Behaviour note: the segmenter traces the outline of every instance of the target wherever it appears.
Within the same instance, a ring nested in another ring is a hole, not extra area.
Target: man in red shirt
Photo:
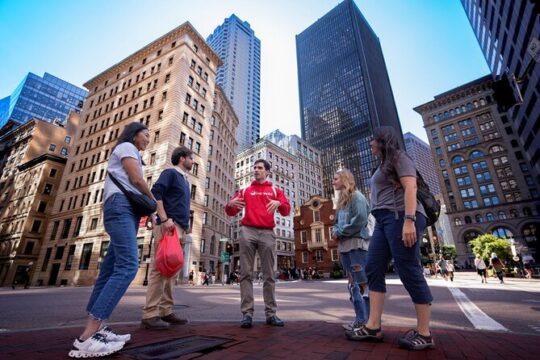
[[[275,255],[274,214],[277,209],[282,216],[290,215],[290,205],[282,190],[274,186],[267,179],[271,166],[266,160],[259,159],[254,164],[254,174],[255,180],[247,187],[237,192],[225,207],[225,212],[230,216],[235,216],[244,208],[244,215],[241,221],[242,226],[239,235],[240,257],[240,271],[241,311],[243,315],[241,323],[241,328],[251,328],[254,309],[253,286],[253,266],[256,252],[258,249],[264,279],[263,290],[263,295],[265,306],[266,324],[276,326],[284,326],[284,322],[279,319],[276,315],[277,306],[275,298],[275,284],[274,273]]]

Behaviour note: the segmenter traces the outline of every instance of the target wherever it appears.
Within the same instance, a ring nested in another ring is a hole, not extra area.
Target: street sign
[[[220,258],[221,262],[226,263],[228,263],[230,260],[230,255],[229,253],[225,251],[221,251]]]
[[[540,40],[536,38],[532,38],[532,39],[529,44],[527,50],[530,55],[531,55],[535,62],[540,62]]]

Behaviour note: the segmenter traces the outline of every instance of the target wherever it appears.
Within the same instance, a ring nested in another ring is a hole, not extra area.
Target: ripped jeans
[[[350,295],[350,300],[354,307],[356,317],[355,321],[366,322],[369,316],[369,302],[367,284],[367,279],[365,269],[367,251],[360,249],[355,249],[347,252],[340,253],[340,257],[342,266],[349,276],[349,282],[348,287]],[[366,284],[365,289],[362,291],[361,284]]]

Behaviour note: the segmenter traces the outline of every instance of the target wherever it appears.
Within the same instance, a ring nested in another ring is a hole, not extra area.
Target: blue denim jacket
[[[368,239],[369,235],[367,227],[369,211],[369,206],[365,197],[360,191],[356,191],[353,196],[347,207],[343,209],[338,209],[336,212],[336,222],[331,233],[339,238],[357,238]]]

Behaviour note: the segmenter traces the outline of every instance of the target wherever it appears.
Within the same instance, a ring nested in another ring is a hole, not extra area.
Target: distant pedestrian
[[[454,265],[451,261],[447,261],[447,272],[450,279],[453,283],[454,277],[454,272],[455,270]]]
[[[332,237],[338,244],[339,257],[343,268],[348,274],[348,288],[350,299],[355,311],[355,320],[349,325],[345,327],[349,330],[358,329],[367,321],[369,314],[369,303],[367,279],[365,267],[369,244],[368,221],[369,208],[365,196],[357,189],[354,176],[348,169],[340,169],[333,176],[333,186],[337,197],[336,210],[336,222],[332,229]]]
[[[192,269],[189,274],[189,276],[188,281],[189,285],[193,286],[194,284],[194,272]]]
[[[480,255],[477,255],[474,261],[474,264],[477,270],[478,275],[481,277],[482,283],[487,283],[487,269],[486,265],[484,261],[481,257]]]
[[[209,277],[208,273],[204,273],[203,277],[203,281],[202,285],[204,285],[209,286],[209,282],[210,276]]]
[[[375,130],[374,138],[370,143],[372,154],[379,159],[380,163],[370,180],[371,194],[371,212],[376,220],[375,230],[370,242],[366,267],[370,295],[370,310],[368,322],[358,329],[346,332],[348,339],[362,341],[372,340],[382,341],[384,336],[381,325],[386,290],[385,275],[390,259],[394,259],[396,269],[403,284],[414,304],[417,316],[417,328],[409,331],[397,341],[400,346],[413,350],[421,350],[435,347],[430,331],[431,305],[433,298],[423,273],[420,254],[420,240],[426,227],[427,218],[422,205],[417,199],[417,171],[413,162],[400,147],[400,137],[392,127],[384,126]]]
[[[501,260],[497,257],[496,253],[492,253],[491,255],[490,264],[492,268],[499,280],[501,284],[504,283],[503,276],[504,278],[504,266]]]
[[[441,257],[438,263],[443,279],[447,281],[448,279],[448,262],[443,258],[445,257]]]
[[[111,178],[111,173],[122,186],[135,194],[145,194],[150,197],[154,197],[143,178],[142,161],[139,151],[144,151],[150,142],[149,132],[146,126],[138,122],[134,122],[127,125],[122,132],[116,144],[108,161],[108,174],[105,180],[104,191],[104,221],[105,229],[110,237],[110,244],[106,255],[101,264],[100,271],[88,303],[86,310],[89,315],[87,323],[83,332],[73,343],[69,356],[75,358],[106,356],[120,350],[131,337],[129,334],[121,335],[114,333],[104,322],[108,319],[137,273],[139,266],[139,254],[137,236],[140,219],[125,194],[115,184]]]
[[[261,263],[261,268],[264,277],[263,292],[265,307],[266,324],[274,326],[284,326],[284,322],[276,316],[277,306],[275,298],[275,277],[274,270],[276,239],[274,232],[275,224],[274,218],[276,210],[283,216],[288,216],[291,208],[289,202],[282,190],[267,180],[271,167],[268,161],[261,159],[254,161],[253,173],[255,180],[247,187],[237,192],[224,208],[228,216],[235,216],[244,209],[244,215],[241,221],[242,225],[239,236],[241,273],[240,283],[241,303],[241,310],[243,317],[241,324],[241,328],[251,328],[254,309],[253,284],[253,267],[255,255],[258,251]]]

